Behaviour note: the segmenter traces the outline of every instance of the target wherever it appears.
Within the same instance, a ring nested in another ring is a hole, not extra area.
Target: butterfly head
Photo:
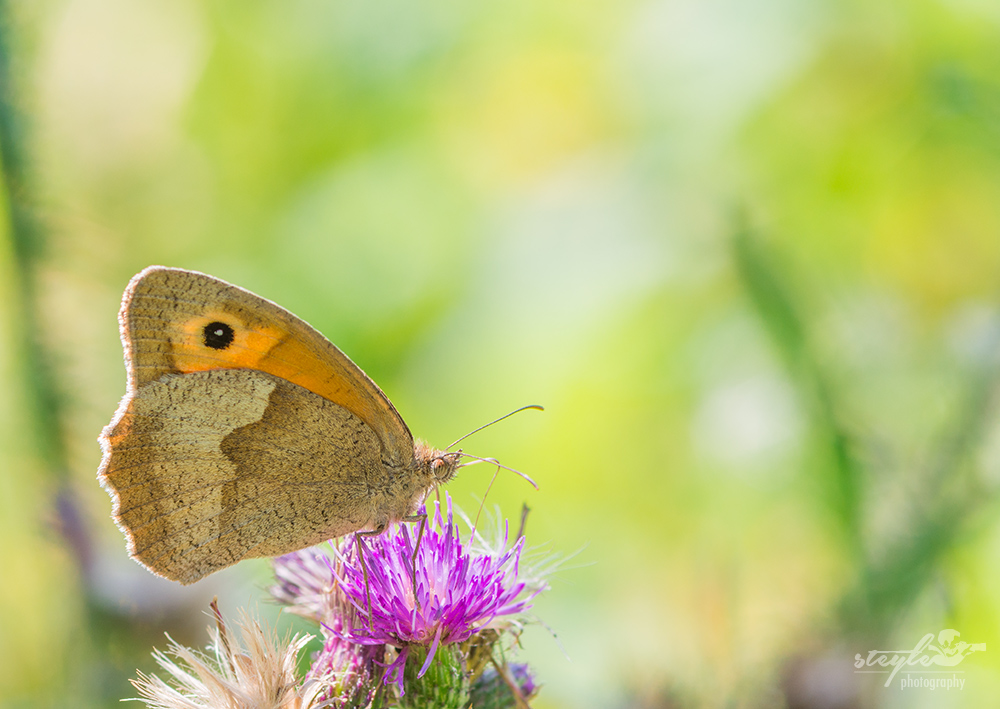
[[[443,484],[453,479],[459,467],[462,455],[461,451],[445,451],[436,449],[421,441],[417,441],[415,447],[415,455],[418,466],[429,479],[426,483],[434,485]]]
[[[440,451],[435,451],[436,455],[431,459],[429,464],[431,473],[436,484],[443,484],[448,482],[455,476],[460,465],[460,460],[462,455],[461,451],[450,452]]]

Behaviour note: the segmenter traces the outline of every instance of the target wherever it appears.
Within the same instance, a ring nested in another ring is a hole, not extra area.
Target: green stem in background
[[[881,549],[862,547],[863,529],[861,502],[866,471],[852,451],[857,449],[851,436],[840,426],[837,414],[839,406],[815,349],[806,322],[796,304],[803,300],[791,291],[785,276],[761,241],[743,227],[734,239],[733,248],[736,263],[750,298],[797,382],[811,400],[815,426],[824,433],[833,463],[835,504],[842,531],[851,548],[857,552],[857,583],[839,602],[840,632],[845,636],[885,637],[901,614],[906,611],[932,579],[945,554],[978,517],[977,512],[994,499],[973,473],[972,456],[980,445],[993,409],[994,393],[1000,373],[994,363],[972,377],[966,402],[950,433],[936,449],[931,467],[925,476],[914,475],[922,505],[918,505],[906,531]]]
[[[842,424],[829,380],[814,350],[813,342],[798,304],[802,300],[793,294],[783,274],[762,243],[744,226],[738,230],[733,241],[733,252],[737,268],[750,299],[805,397],[815,427],[828,448],[832,463],[830,493],[830,505],[838,522],[845,544],[854,556],[864,556],[860,506],[861,502],[862,467],[854,454],[854,443]]]
[[[995,409],[995,393],[1000,372],[993,364],[986,369],[975,374],[968,388],[966,402],[952,426],[953,430],[938,446],[932,464],[913,507],[916,511],[908,533],[866,562],[859,585],[842,601],[841,616],[849,631],[858,634],[885,635],[900,612],[907,608],[932,579],[943,558],[957,540],[981,522],[980,513],[995,501],[995,496],[975,473],[976,467],[972,459],[982,442]]]
[[[6,204],[6,231],[9,237],[14,262],[11,275],[15,282],[9,286],[15,302],[8,304],[15,316],[12,320],[12,340],[20,346],[19,361],[27,406],[25,416],[37,446],[37,451],[47,473],[54,479],[64,480],[67,470],[65,445],[60,429],[60,415],[61,403],[50,360],[46,354],[41,335],[43,331],[38,314],[39,293],[36,278],[37,265],[45,248],[43,234],[30,208],[30,194],[26,150],[25,124],[17,108],[17,82],[12,70],[12,13],[9,0],[0,0],[0,166],[2,170],[4,194],[0,197]]]
[[[30,470],[3,471],[3,475],[18,476],[40,474],[45,477],[41,500],[27,499],[13,503],[26,507],[24,522],[39,527],[40,518],[55,521],[82,571],[86,572],[90,555],[89,536],[70,489],[66,447],[60,426],[62,405],[51,361],[46,353],[39,308],[38,265],[45,251],[44,234],[33,213],[27,120],[19,111],[19,89],[24,69],[16,71],[15,46],[20,28],[14,20],[17,2],[0,0],[0,195],[0,266],[2,270],[4,306],[9,314],[2,337],[8,338],[13,375],[18,391],[3,391],[3,395],[16,402],[18,435],[25,437],[24,447],[35,463]],[[107,695],[108,665],[93,659],[100,656],[93,639],[110,626],[87,594],[85,601],[85,632],[81,632],[74,615],[65,609],[59,614],[64,637],[49,639],[46,671],[50,679],[43,685],[38,685],[41,695],[50,695],[51,701],[40,700],[42,705],[58,706],[68,687],[72,687],[74,705],[85,707],[98,705],[95,698]],[[17,581],[31,588],[44,576],[25,579],[14,568]],[[48,594],[38,597],[37,605],[65,594]],[[30,618],[41,606],[19,610]],[[65,577],[64,583],[71,588],[77,580]],[[28,484],[17,488],[19,492],[35,486]],[[38,530],[23,532],[34,536]],[[27,625],[39,625],[29,619]]]

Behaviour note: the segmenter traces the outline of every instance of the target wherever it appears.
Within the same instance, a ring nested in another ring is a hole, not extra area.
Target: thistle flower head
[[[324,704],[322,697],[328,686],[326,678],[316,676],[300,681],[297,677],[297,658],[301,650],[310,639],[309,635],[280,639],[271,631],[244,614],[238,623],[240,639],[229,633],[214,603],[217,626],[212,632],[211,655],[192,650],[171,640],[168,652],[154,651],[156,662],[170,675],[171,683],[157,676],[140,673],[138,679],[131,681],[150,709],[317,709]]]
[[[316,622],[331,625],[336,623],[343,600],[341,595],[337,593],[337,583],[330,557],[315,548],[309,548],[286,554],[274,560],[273,566],[276,582],[270,589],[271,595],[291,612]]]
[[[290,604],[294,612],[322,618],[327,635],[361,646],[395,646],[400,652],[386,670],[385,684],[395,682],[401,691],[406,662],[414,646],[420,647],[420,656],[426,656],[417,676],[424,676],[441,645],[461,644],[480,631],[507,628],[530,606],[533,598],[547,586],[539,580],[529,584],[517,576],[523,545],[521,538],[508,549],[508,531],[494,551],[470,551],[470,544],[463,545],[449,497],[446,516],[437,502],[417,545],[418,525],[401,524],[378,536],[365,538],[361,557],[353,538],[332,547],[332,556],[313,550],[283,556],[275,562],[279,586],[273,593]],[[343,601],[320,600],[316,592],[328,588]],[[323,571],[316,558],[327,568]]]

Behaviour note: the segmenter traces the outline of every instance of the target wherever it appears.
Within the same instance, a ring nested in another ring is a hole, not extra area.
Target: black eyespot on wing
[[[225,323],[216,321],[205,326],[203,330],[203,337],[205,346],[218,350],[226,349],[233,341],[235,336],[233,328],[229,325]]]

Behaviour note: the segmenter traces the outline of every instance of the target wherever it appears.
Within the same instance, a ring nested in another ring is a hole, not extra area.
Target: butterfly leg
[[[416,579],[416,559],[425,529],[428,514],[424,513],[423,514],[411,515],[401,521],[413,523],[419,522],[419,528],[416,541],[411,559],[411,574],[412,592],[414,600],[414,608],[420,608],[420,602],[417,594]]]
[[[368,618],[369,630],[373,629],[372,609],[371,602],[367,565],[364,559],[363,546],[361,539],[362,536],[371,536],[379,534],[381,530],[377,531],[364,531],[355,533],[355,538],[359,559],[362,569],[365,587],[366,603]]]

